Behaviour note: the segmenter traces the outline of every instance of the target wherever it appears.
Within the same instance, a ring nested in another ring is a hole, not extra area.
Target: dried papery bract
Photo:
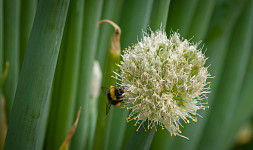
[[[2,89],[5,82],[6,78],[8,74],[9,68],[9,63],[7,60],[3,74],[2,76],[1,74],[0,83],[0,91]]]
[[[120,55],[121,50],[120,46],[120,42],[121,30],[119,26],[115,23],[109,20],[102,20],[98,22],[97,25],[99,25],[103,23],[108,23],[112,25],[115,29],[115,32],[113,37],[111,46],[110,51],[118,55]]]
[[[118,25],[117,25],[113,22],[109,20],[102,20],[97,23],[97,25],[98,25],[102,23],[108,23],[114,26],[115,30],[109,53],[107,56],[107,61],[106,66],[103,67],[106,68],[103,72],[103,77],[108,77],[102,82],[102,86],[109,87],[109,86],[114,84],[115,82],[116,81],[109,77],[114,74],[111,72],[117,68],[118,67],[114,65],[119,62],[120,58],[121,49],[120,46],[120,41],[121,31]],[[94,136],[93,147],[91,148],[96,149],[104,149],[105,147],[105,140],[107,137],[107,131],[109,126],[108,119],[105,119],[109,116],[106,116],[106,104],[108,101],[106,97],[105,96],[101,96],[99,102],[98,109],[98,113],[96,126],[96,130]],[[104,48],[107,49],[107,47]]]
[[[72,127],[68,133],[63,143],[60,147],[59,150],[68,150],[68,146],[71,139],[74,134],[77,127],[80,115],[81,109],[81,107],[80,107],[77,114],[76,120]]]
[[[143,39],[131,47],[126,48],[122,57],[122,61],[118,65],[121,73],[115,72],[116,79],[120,80],[120,86],[124,87],[126,94],[126,104],[124,107],[132,111],[126,121],[136,120],[135,126],[138,126],[137,131],[142,126],[145,128],[149,129],[156,125],[161,125],[163,130],[165,128],[173,135],[178,135],[185,138],[181,133],[180,126],[183,127],[180,120],[188,124],[191,120],[195,122],[197,121],[197,110],[208,108],[207,103],[207,98],[206,94],[210,93],[209,88],[209,82],[205,81],[210,77],[206,67],[204,67],[207,58],[203,54],[201,49],[197,49],[198,44],[191,43],[186,39],[180,38],[179,33],[174,33],[168,38],[164,31],[159,30],[155,32],[150,31],[150,34],[144,33]],[[147,120],[148,124],[146,127],[142,125]]]

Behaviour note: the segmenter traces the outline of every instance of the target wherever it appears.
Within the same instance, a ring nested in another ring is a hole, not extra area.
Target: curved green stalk
[[[233,145],[233,143],[232,143],[234,139],[236,134],[241,127],[246,121],[247,123],[247,119],[251,117],[253,112],[252,96],[253,86],[253,77],[252,79],[253,73],[253,46],[252,44],[251,51],[251,59],[248,65],[246,74],[244,78],[243,85],[240,91],[240,94],[237,102],[237,106],[236,108],[231,115],[234,115],[233,120],[236,120],[232,122],[234,123],[230,123],[231,125],[228,129],[228,134],[227,132],[225,140],[223,144],[223,148],[228,148],[228,147]]]
[[[111,146],[110,144],[111,140],[108,140],[109,132],[108,128],[110,127],[110,123],[112,115],[112,111],[114,106],[111,106],[111,108],[110,112],[106,115],[106,108],[107,98],[104,94],[103,91],[101,91],[99,100],[98,109],[98,113],[96,127],[94,138],[93,145],[92,149],[96,150],[97,149],[106,149],[108,142],[110,147]],[[108,66],[105,71],[106,71],[105,76],[107,76],[111,77],[111,75],[113,75],[112,71],[114,71],[117,67],[115,64],[119,62],[120,58],[120,52],[118,53],[110,50],[108,58]],[[108,85],[113,85],[115,84],[115,80],[112,79],[104,80],[102,84],[103,87],[108,87]],[[113,140],[116,140],[116,136],[115,139]]]
[[[76,113],[80,106],[82,107],[82,111],[80,115],[80,119],[75,133],[72,139],[71,149],[75,150],[79,149],[83,149],[86,147],[88,135],[88,131],[89,106],[90,94],[91,74],[96,51],[98,29],[96,25],[100,18],[102,9],[103,0],[86,0],[85,3],[84,14],[83,31],[82,39],[80,64],[79,71],[80,69],[78,80],[77,98],[76,101],[75,111]]]
[[[218,112],[222,110],[224,118],[217,123],[216,124],[220,123],[219,127],[221,131],[216,141],[219,141],[218,145],[219,149],[224,149],[228,148],[224,146],[226,140],[233,136],[229,134],[234,132],[229,129],[236,125],[235,122],[238,122],[235,117],[239,112],[237,110],[241,102],[241,98],[240,91],[243,87],[243,79],[245,75],[250,53],[253,37],[253,27],[252,29],[253,23],[253,1],[248,1],[247,5],[238,20],[233,32],[232,38],[230,42],[229,52],[228,52],[226,64],[223,73],[223,78],[221,81],[220,89],[217,93],[217,102],[219,101],[216,107],[216,111]],[[244,107],[243,112],[248,112],[251,110],[246,110]]]
[[[193,16],[187,32],[187,36],[185,38],[193,38],[192,40],[196,42],[200,42],[199,41],[204,39],[207,33],[209,24],[211,20],[212,15],[214,10],[214,6],[215,6],[217,0],[200,0],[197,5]]]
[[[167,26],[167,33],[170,33],[171,29],[173,31],[178,31],[184,37],[186,37],[187,32],[191,22],[192,18],[194,14],[194,11],[196,7],[199,0],[178,0],[174,1],[171,1],[170,6],[170,10],[168,15]]]
[[[2,75],[3,71],[3,63],[4,65],[3,57],[4,59],[3,54],[4,54],[3,51],[4,53],[3,48],[4,48],[3,43],[3,38],[4,34],[3,31],[4,33],[3,26],[3,19],[4,21],[3,16],[4,18],[3,13],[3,0],[0,0],[0,76]],[[1,103],[0,105],[0,110],[1,108]],[[1,92],[3,91],[0,91],[0,93]],[[1,115],[0,117],[1,119]],[[1,96],[1,93],[0,94]]]
[[[37,7],[37,0],[21,0],[21,4],[20,19],[20,38],[20,45],[19,66],[21,70],[23,60],[25,55],[26,50],[29,38],[33,23],[35,14]]]
[[[19,19],[20,19],[19,15],[20,5],[20,1],[18,0],[5,0],[3,5],[4,7],[4,22],[3,20],[4,26],[4,40],[3,44],[4,48],[4,58],[5,62],[7,61],[10,63],[9,74],[7,78],[6,79],[6,83],[4,86],[3,92],[5,96],[6,104],[6,115],[7,123],[9,122],[9,118],[15,94],[18,81],[19,69]]]
[[[34,23],[31,33],[30,39],[28,43],[28,47],[22,68],[13,106],[9,126],[5,143],[4,149],[39,149],[38,145],[38,141],[40,137],[40,132],[42,124],[42,119],[45,114],[45,106],[46,102],[49,98],[59,50],[65,22],[67,14],[69,2],[68,0],[64,0],[60,1],[56,0],[45,0],[43,1],[39,1]]]
[[[156,127],[151,128],[153,129],[147,131],[142,128],[138,130],[140,131],[135,131],[133,132],[131,137],[125,149],[128,150],[147,150],[149,149],[153,139],[154,135],[156,131]]]
[[[212,104],[215,99],[216,90],[219,84],[222,68],[225,61],[224,58],[226,55],[226,51],[228,50],[227,46],[229,42],[230,35],[236,21],[246,1],[232,0],[226,0],[218,7],[216,9],[209,27],[206,39],[204,42],[205,46],[203,50],[207,49],[206,54],[209,57],[206,64],[211,64],[208,70],[212,76],[215,76],[215,78],[211,80],[211,89],[212,93],[208,97],[208,101],[210,106],[210,110],[200,111],[197,112],[204,117],[199,119],[197,123],[188,124],[182,132],[186,136],[191,140],[188,141],[178,138],[173,146],[173,149],[188,149],[192,150],[197,148],[198,144],[202,144],[203,142],[202,140],[208,139],[209,135],[205,135],[203,139],[203,132],[207,132],[211,128],[206,128],[206,123],[208,119],[208,115],[212,113],[212,108]],[[206,142],[205,148],[214,144],[210,140]]]
[[[101,67],[102,72],[104,75],[106,71],[105,70],[108,65],[108,63],[107,62],[111,60],[107,59],[109,53],[108,52],[109,48],[110,50],[111,38],[114,32],[114,29],[108,24],[104,24],[99,26],[99,30],[98,45],[96,53],[96,60],[98,60]],[[103,9],[102,13],[101,20],[106,19],[110,20],[118,24],[119,20],[120,13],[122,8],[123,0],[105,0],[104,2]],[[104,79],[107,80],[107,78],[110,78],[110,76]]]
[[[0,0],[0,76],[2,76],[3,70],[3,61],[4,63],[3,58],[3,0]],[[0,86],[0,100],[2,99],[2,89]],[[2,143],[1,140],[2,142],[1,135],[0,138],[0,148],[2,148],[3,147],[1,143]],[[2,103],[0,102],[0,112],[2,112]],[[2,116],[0,114],[0,120],[2,120]],[[0,136],[2,133],[1,132],[1,128],[0,130]]]
[[[59,58],[57,64],[55,76],[55,80],[53,92],[50,116],[50,121],[49,121],[47,138],[46,145],[46,149],[58,149],[64,140],[72,125],[73,119],[74,121],[74,116],[76,112],[74,112],[78,78],[81,42],[81,34],[80,30],[82,29],[83,9],[84,4],[84,0],[75,0],[70,2],[69,7],[68,15],[63,36]]]
[[[111,114],[112,113],[110,113],[106,115],[106,111],[105,107],[108,100],[107,100],[106,96],[101,93],[100,95],[100,99],[98,107],[98,113],[96,127],[93,144],[93,149],[106,149],[108,145],[107,145],[109,140],[108,139],[109,132],[108,127],[110,126]],[[115,32],[111,43],[111,47],[109,52],[109,56],[107,59],[107,66],[104,75],[109,77],[113,76],[112,70],[113,72],[117,67],[115,64],[119,62],[121,50],[120,47],[120,41],[121,31],[118,25],[113,22],[109,20],[102,20],[97,24],[106,23],[110,23],[115,28]],[[109,87],[109,85],[114,85],[115,83],[116,82],[112,79],[114,78],[110,78],[106,80],[103,80],[103,84],[102,82],[103,87]]]
[[[152,7],[152,10],[150,18],[149,23],[150,28],[154,31],[160,29],[160,27],[161,27],[165,28],[167,23],[168,13],[170,4],[170,0],[156,0]]]
[[[231,32],[234,26],[237,19],[238,18],[243,7],[247,0],[242,1],[238,0],[229,1],[231,0],[225,0],[222,4],[218,9],[219,9],[215,15],[206,40],[207,50],[208,48],[207,54],[209,57],[208,63],[212,64],[212,67],[209,68],[210,73],[214,76],[216,76],[214,80],[211,85],[212,92],[213,92],[210,96],[209,100],[210,108],[215,108],[221,99],[216,99],[216,92],[221,80],[221,75],[223,67],[225,62],[224,58],[226,55],[228,48],[227,46],[232,32]],[[196,127],[199,127],[199,131],[203,131],[202,136],[197,137],[202,140],[199,141],[199,148],[208,148],[206,147],[212,148],[217,144],[209,142],[215,140],[216,140],[217,136],[212,136],[214,133],[214,131],[217,132],[216,128],[219,129],[216,125],[217,122],[222,115],[221,114],[214,116],[218,111],[214,109],[213,111],[209,110],[204,113],[206,114],[210,112],[209,116],[199,120],[201,120]],[[198,126],[205,122],[206,124],[204,131],[203,128]],[[206,138],[200,138],[204,136]]]

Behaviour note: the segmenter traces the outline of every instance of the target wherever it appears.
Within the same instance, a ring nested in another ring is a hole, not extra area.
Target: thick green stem
[[[69,0],[42,0],[44,1],[39,1],[34,23],[31,33],[26,54],[22,68],[13,106],[11,114],[9,126],[5,143],[4,149],[8,150],[11,149],[39,149],[38,145],[40,136],[40,131],[43,124],[43,118],[46,113],[45,105],[49,98],[59,50],[69,4]]]
[[[21,70],[23,60],[25,55],[26,50],[32,27],[36,10],[37,8],[37,0],[21,0],[21,9],[20,14],[21,12],[20,19],[20,49],[19,62],[19,66]]]
[[[63,41],[61,45],[61,50],[59,55],[59,59],[57,63],[53,93],[51,106],[50,119],[48,127],[48,131],[46,145],[46,149],[58,149],[63,142],[65,138],[73,123],[75,112],[74,113],[76,99],[78,79],[79,67],[80,58],[81,42],[81,38],[82,32],[81,32],[83,20],[84,0],[74,0],[70,2],[69,7],[68,15],[63,36]]]
[[[86,147],[88,135],[89,115],[89,110],[90,90],[91,78],[94,59],[95,57],[97,41],[98,29],[96,25],[100,18],[102,9],[101,9],[103,4],[103,0],[86,0],[85,2],[84,15],[83,30],[81,50],[80,58],[80,62],[79,71],[80,69],[78,80],[77,98],[76,101],[75,111],[76,113],[80,106],[82,107],[82,110],[80,115],[80,119],[75,133],[72,139],[71,148],[71,149],[75,150],[79,149],[83,149]]]
[[[131,137],[125,149],[128,150],[148,150],[152,142],[154,135],[156,131],[156,126],[154,127],[150,130],[148,130],[141,128],[138,130],[139,127],[136,128],[137,130],[133,132]],[[147,126],[147,120],[146,122],[144,126]]]
[[[7,61],[10,63],[9,74],[6,80],[6,84],[4,86],[3,92],[5,96],[6,104],[6,117],[8,123],[9,119],[9,118],[12,107],[13,102],[17,85],[18,81],[19,69],[19,23],[20,19],[19,15],[20,9],[20,1],[18,0],[5,0],[4,3],[4,19],[3,24],[4,22],[4,40],[3,44],[4,48],[4,58],[5,62]]]

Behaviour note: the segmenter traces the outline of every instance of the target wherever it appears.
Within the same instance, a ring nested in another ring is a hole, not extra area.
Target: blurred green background
[[[81,115],[78,126],[69,146],[70,150],[99,149],[117,150],[122,149],[137,149],[135,145],[147,149],[165,149],[188,150],[203,149],[207,150],[242,149],[253,149],[253,117],[253,0],[248,0],[0,0],[0,83],[1,105],[0,109],[1,127],[1,150],[5,139],[5,149],[42,149],[53,150],[59,148],[75,120],[78,109],[82,107]],[[197,123],[186,124],[181,133],[190,139],[190,141],[177,136],[171,137],[169,132],[158,127],[153,138],[153,132],[147,133],[140,132],[136,133],[132,121],[127,124],[126,119],[128,110],[111,107],[109,114],[105,116],[106,98],[101,90],[102,86],[116,85],[116,81],[111,77],[121,56],[110,53],[111,43],[115,28],[108,24],[101,24],[97,26],[97,22],[104,19],[108,19],[118,24],[121,29],[121,49],[125,49],[140,40],[144,31],[150,28],[155,31],[162,28],[166,30],[168,36],[173,31],[178,31],[182,37],[189,39],[194,43],[202,41],[200,45],[208,58],[206,66],[215,78],[210,80],[212,92],[209,96],[210,109],[198,112],[203,118],[199,117]],[[137,141],[136,134],[142,139]],[[6,70],[6,62],[10,64]]]

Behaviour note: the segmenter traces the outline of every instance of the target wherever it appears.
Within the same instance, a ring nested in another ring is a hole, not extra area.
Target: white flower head
[[[143,122],[148,121],[147,129],[151,128],[156,124],[162,126],[162,129],[166,128],[172,135],[177,135],[185,137],[181,135],[180,126],[183,127],[180,120],[182,120],[188,124],[191,120],[195,122],[197,121],[197,110],[208,108],[206,94],[210,93],[209,82],[206,81],[210,75],[204,66],[207,59],[202,52],[202,49],[197,49],[197,44],[191,43],[187,40],[180,39],[179,33],[175,32],[168,38],[164,31],[158,30],[149,34],[145,33],[141,41],[125,50],[122,56],[122,60],[119,65],[120,73],[114,72],[121,85],[124,89],[126,93],[125,107],[131,111],[126,121],[135,120],[137,125],[141,126]]]

